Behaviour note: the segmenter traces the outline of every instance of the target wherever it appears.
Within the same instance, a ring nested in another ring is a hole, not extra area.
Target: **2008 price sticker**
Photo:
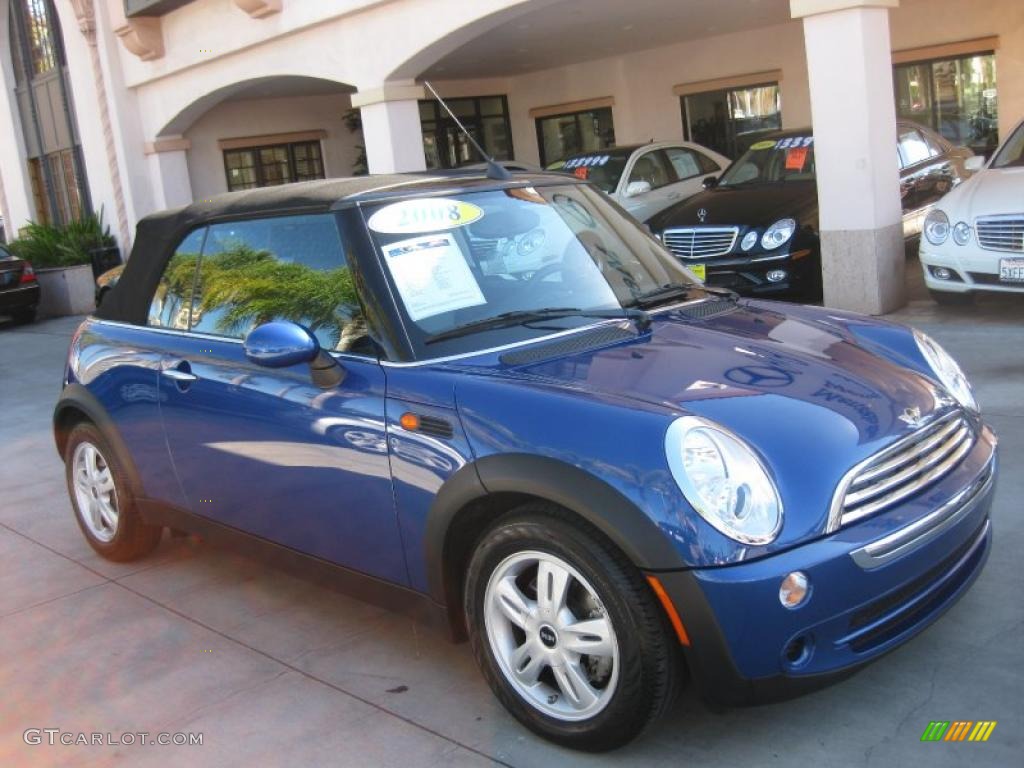
[[[471,203],[447,198],[422,198],[411,200],[405,200],[388,205],[375,212],[368,221],[368,225],[371,230],[383,234],[411,234],[449,230],[470,224],[483,217],[484,211],[479,207]]]

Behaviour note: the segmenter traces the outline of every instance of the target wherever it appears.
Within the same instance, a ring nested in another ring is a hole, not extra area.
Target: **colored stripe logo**
[[[920,739],[923,742],[946,741],[965,741],[981,742],[988,741],[998,721],[931,721],[926,728]]]

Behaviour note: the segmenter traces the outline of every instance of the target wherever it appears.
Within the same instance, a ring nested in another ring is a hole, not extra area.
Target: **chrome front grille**
[[[685,259],[701,259],[723,255],[728,253],[733,249],[738,233],[738,227],[694,227],[692,228],[678,228],[665,230],[662,236],[664,245],[675,255]]]
[[[914,494],[951,471],[967,453],[974,443],[974,434],[962,411],[956,410],[937,419],[857,466],[845,476],[836,493],[830,513],[829,529],[834,530],[886,508]]]
[[[980,217],[976,220],[976,229],[979,245],[984,249],[1017,252],[1024,252],[1024,214],[1004,215]]]

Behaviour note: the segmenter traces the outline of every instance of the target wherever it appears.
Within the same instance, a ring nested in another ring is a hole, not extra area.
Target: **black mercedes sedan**
[[[34,319],[40,298],[40,289],[32,265],[27,261],[17,258],[0,244],[0,315],[10,315],[17,323],[29,323]]]
[[[705,178],[705,191],[650,217],[647,223],[653,233],[697,275],[709,285],[729,288],[741,294],[793,299],[806,302],[820,301],[822,289],[814,147],[814,139],[810,129],[776,132],[755,143],[717,179]],[[969,175],[963,164],[973,153],[967,148],[954,146],[941,136],[912,122],[897,122],[897,153],[900,169],[904,238],[911,239],[920,235],[923,219],[935,202]]]

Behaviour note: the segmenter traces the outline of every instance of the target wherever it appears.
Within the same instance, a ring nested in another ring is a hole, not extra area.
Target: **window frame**
[[[497,160],[515,160],[515,152],[507,94],[491,94],[487,95],[456,97],[445,101],[457,116],[460,103],[469,101],[473,102],[473,117],[458,117],[487,153]],[[437,155],[440,163],[436,170],[451,170],[461,166],[448,164],[451,153],[446,127],[451,126],[458,130],[454,123],[448,115],[434,99],[419,99],[421,133],[425,139],[428,131],[434,136],[437,148]],[[508,144],[507,158],[500,156],[487,146],[486,135],[483,129],[483,120],[503,118]],[[483,113],[481,102],[488,99],[501,99],[502,114]],[[423,107],[430,107],[433,115],[428,121],[422,117]],[[428,164],[428,170],[434,170]]]
[[[326,173],[322,139],[311,139],[309,140],[238,147],[222,150],[222,159],[228,192],[267,187],[313,180],[326,179]],[[287,155],[288,179],[280,184],[268,184],[265,179],[263,165],[258,154],[262,151],[277,149],[285,148]],[[232,187],[231,170],[228,161],[229,154],[252,153],[254,163],[251,167],[256,180],[255,186],[240,186]],[[295,148],[301,146],[311,146],[316,145],[319,156],[319,165],[320,175],[299,179],[296,166]]]
[[[580,116],[607,112],[610,118],[612,136],[610,145],[599,149],[610,149],[616,146],[614,122],[614,112],[612,106],[602,106],[541,116],[535,118],[535,129],[538,146],[538,152],[541,168],[545,169],[551,163],[556,161],[546,157],[543,135],[543,123],[548,120],[555,120],[567,117],[573,117],[576,127],[577,136],[580,134]],[[581,148],[577,148],[566,153],[563,158],[558,158],[563,160],[578,154],[585,154],[592,151],[601,151],[599,150],[585,150]]]

